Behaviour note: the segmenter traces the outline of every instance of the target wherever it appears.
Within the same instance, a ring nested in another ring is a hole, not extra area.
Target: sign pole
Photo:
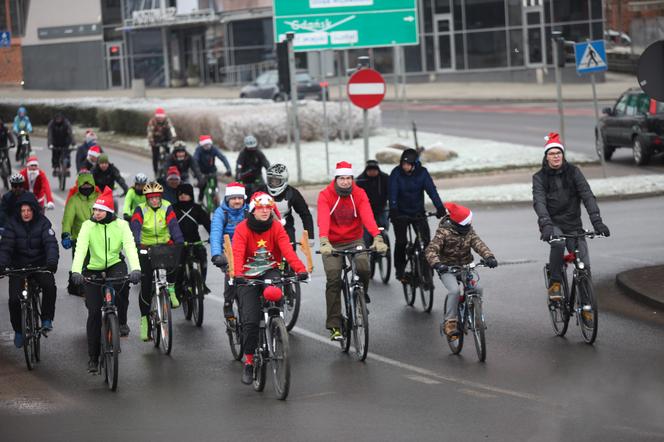
[[[369,158],[369,130],[368,115],[368,111],[367,109],[363,109],[363,114],[364,136],[364,159],[365,165]]]
[[[326,168],[326,172],[328,177],[330,176],[329,155],[328,125],[327,110],[327,98],[329,87],[324,70],[323,51],[319,51],[319,55],[320,77],[322,93],[323,117],[323,131],[325,147]]]
[[[600,126],[599,125],[599,113],[597,96],[596,92],[596,88],[595,73],[590,73],[592,88],[593,96],[594,110],[596,122],[596,127]],[[597,151],[598,155],[600,158],[602,169],[604,179],[607,178],[606,164],[605,163],[604,153]]]
[[[347,104],[347,113],[346,126],[349,144],[353,144],[352,118],[352,112],[350,99],[346,96]],[[348,72],[349,60],[348,51],[344,49],[344,57],[345,79],[345,84],[347,84],[349,79]]]
[[[560,68],[557,63],[558,57],[558,46],[556,43],[556,39],[555,36],[552,40],[553,55],[554,65],[554,71],[556,83],[557,97],[557,101],[559,117],[559,131],[562,139],[565,140],[564,115],[562,97],[562,84]]]
[[[344,104],[342,82],[342,56],[341,52],[337,51],[336,53],[337,63],[337,71],[338,93],[339,115],[339,138],[343,144],[345,143],[345,139],[343,127],[344,115]]]
[[[298,183],[302,181],[301,152],[300,147],[299,117],[298,115],[297,104],[298,98],[296,76],[296,70],[294,48],[293,49],[294,39],[294,33],[290,32],[287,33],[288,49],[288,56],[289,66],[291,98],[292,106],[294,129],[294,138],[296,153],[296,157],[297,177]]]

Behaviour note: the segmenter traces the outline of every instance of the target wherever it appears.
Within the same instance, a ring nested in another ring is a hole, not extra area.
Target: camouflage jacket
[[[164,122],[160,124],[155,117],[149,120],[147,128],[147,135],[148,141],[151,146],[163,142],[170,141],[176,138],[175,130],[169,118],[166,118]]]
[[[484,258],[494,255],[491,251],[476,233],[472,227],[464,236],[456,232],[447,220],[442,220],[433,238],[425,250],[425,255],[428,262],[432,267],[439,263],[447,265],[463,265],[471,263],[473,259],[471,248],[479,255]]]

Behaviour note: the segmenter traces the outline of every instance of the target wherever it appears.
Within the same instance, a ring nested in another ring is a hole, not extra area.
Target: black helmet
[[[402,154],[400,159],[400,163],[404,163],[404,162],[412,164],[416,163],[418,159],[418,155],[416,150],[411,148],[404,150]]]

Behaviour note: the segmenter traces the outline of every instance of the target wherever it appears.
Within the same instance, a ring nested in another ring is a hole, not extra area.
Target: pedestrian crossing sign
[[[603,39],[585,42],[577,43],[575,45],[576,70],[578,74],[590,73],[602,71],[606,71],[608,68],[606,53]]]

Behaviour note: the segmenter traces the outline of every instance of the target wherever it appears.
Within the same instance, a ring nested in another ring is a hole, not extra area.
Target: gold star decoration
[[[257,247],[265,247],[266,245],[266,241],[262,239],[258,241],[257,242]]]

